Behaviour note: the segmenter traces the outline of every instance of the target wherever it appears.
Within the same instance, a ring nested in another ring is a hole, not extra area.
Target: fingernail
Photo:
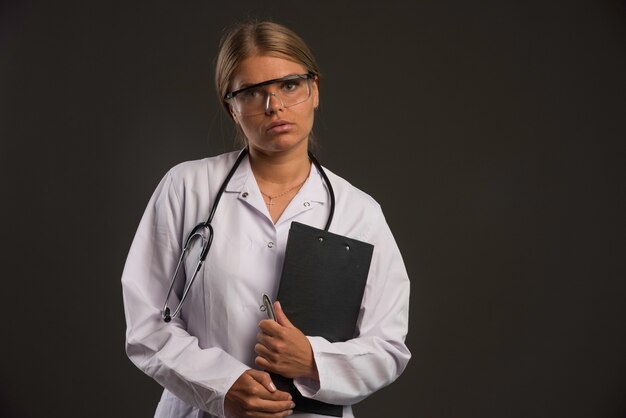
[[[288,400],[292,400],[292,396],[290,395],[288,395]]]
[[[270,383],[270,389],[272,392],[276,391],[276,388],[274,384],[272,383]]]
[[[291,409],[294,409],[295,407],[295,403],[292,402],[291,405]]]

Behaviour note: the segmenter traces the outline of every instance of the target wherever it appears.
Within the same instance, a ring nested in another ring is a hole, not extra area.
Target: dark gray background
[[[376,198],[381,204],[403,253],[412,282],[411,319],[408,344],[414,356],[402,378],[355,407],[359,417],[626,417],[626,290],[624,268],[624,167],[626,128],[626,5],[624,1],[391,1],[327,2],[93,1],[3,2],[0,7],[0,169],[2,237],[2,311],[0,355],[0,416],[5,417],[143,417],[152,415],[161,388],[129,363],[124,353],[124,319],[119,280],[127,252],[146,202],[163,173],[176,163],[233,149],[233,129],[219,108],[212,85],[213,62],[222,28],[248,16],[274,19],[294,28],[309,42],[322,68],[321,105],[316,122],[322,163]]]

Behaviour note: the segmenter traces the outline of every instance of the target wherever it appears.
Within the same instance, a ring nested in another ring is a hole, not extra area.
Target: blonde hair
[[[229,106],[224,99],[225,94],[231,89],[231,83],[234,73],[241,62],[250,56],[259,55],[265,55],[276,56],[290,60],[302,65],[307,71],[313,73],[319,82],[320,70],[310,50],[302,38],[285,26],[269,21],[260,22],[250,22],[237,24],[228,30],[221,39],[216,64],[215,78],[216,90],[219,99],[227,112],[231,116]]]
[[[257,22],[253,21],[236,25],[229,29],[222,37],[215,67],[215,88],[218,98],[229,117],[232,117],[229,104],[224,100],[224,96],[232,89],[231,83],[233,75],[243,60],[255,55],[269,55],[287,59],[303,66],[306,70],[314,75],[319,86],[320,70],[310,49],[301,37],[290,29],[277,23],[267,21]],[[314,150],[317,146],[312,131],[309,137],[309,149]],[[238,129],[238,140],[245,146],[246,140],[241,129]]]

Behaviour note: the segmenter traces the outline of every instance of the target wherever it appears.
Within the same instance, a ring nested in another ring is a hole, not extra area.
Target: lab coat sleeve
[[[294,379],[294,383],[303,396],[333,404],[350,405],[360,401],[377,390],[393,382],[403,371],[410,358],[410,353],[405,344],[408,325],[408,317],[410,284],[401,255],[382,213],[377,205],[378,212],[368,241],[375,246],[367,282],[357,326],[357,337],[345,342],[332,343],[321,337],[309,337],[319,375],[319,381],[300,378]]]
[[[220,417],[224,416],[224,396],[234,382],[248,367],[219,348],[201,348],[196,337],[188,333],[184,322],[179,316],[167,324],[161,318],[161,310],[180,252],[183,233],[183,209],[170,171],[162,180],[153,195],[143,216],[130,250],[122,277],[122,285],[127,326],[126,339],[126,351],[131,361],[139,368],[184,402]],[[176,293],[180,294],[181,282],[168,302],[171,308],[178,304]]]

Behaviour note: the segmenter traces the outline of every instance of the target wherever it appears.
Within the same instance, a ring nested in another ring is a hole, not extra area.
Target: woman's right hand
[[[260,370],[249,369],[242,374],[230,388],[225,397],[225,410],[228,417],[257,418],[280,418],[288,416],[292,414],[295,405],[290,394],[276,389],[268,373]]]

